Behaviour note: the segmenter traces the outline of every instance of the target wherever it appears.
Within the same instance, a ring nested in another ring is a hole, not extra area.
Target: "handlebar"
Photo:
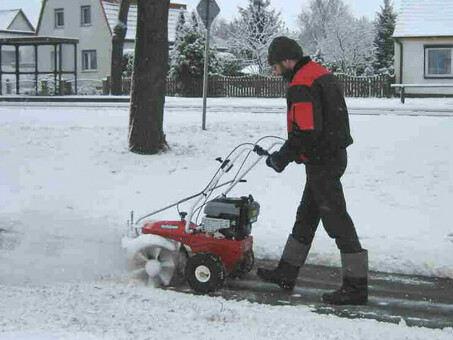
[[[215,160],[222,164],[219,169],[205,188],[200,192],[194,195],[185,198],[175,203],[160,209],[144,216],[135,222],[135,225],[137,225],[146,218],[178,205],[194,198],[199,197],[194,203],[187,214],[186,223],[185,228],[186,232],[190,232],[190,223],[196,207],[203,198],[208,197],[208,194],[214,190],[224,186],[228,186],[226,190],[220,195],[226,196],[233,188],[237,183],[246,182],[244,178],[258,163],[263,156],[269,156],[271,151],[274,147],[284,143],[280,142],[276,142],[269,146],[267,150],[257,144],[247,143],[241,144],[243,145],[248,144],[249,154],[244,157],[247,159],[251,151],[255,152],[259,157],[243,170],[241,165],[233,179],[224,183],[219,185],[218,183],[222,175],[230,171],[234,164],[247,149],[244,149],[238,154],[234,158],[230,158],[231,154],[239,147],[236,147],[224,161],[220,157]],[[280,137],[269,136],[264,138],[271,137],[281,139]],[[257,141],[257,143],[264,139],[263,137]],[[184,219],[185,216],[180,216]]]

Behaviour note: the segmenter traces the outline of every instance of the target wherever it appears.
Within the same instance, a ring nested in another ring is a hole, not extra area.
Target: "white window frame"
[[[64,13],[64,9],[62,8],[58,8],[54,10],[54,14],[55,28],[64,28],[64,20],[65,22]],[[62,23],[60,25],[60,14],[61,16]]]
[[[83,50],[82,53],[82,71],[92,71],[97,71],[97,51],[95,50]],[[93,55],[94,57],[94,64],[96,65],[93,65]]]
[[[81,18],[80,17],[81,26],[91,26],[92,24],[92,15],[91,6],[89,5],[83,5],[85,6],[81,6],[80,14]],[[86,12],[84,11],[88,11],[88,15],[86,18],[85,14]],[[84,20],[88,18],[89,20],[85,22]]]
[[[424,61],[424,76],[426,79],[433,78],[439,79],[446,78],[453,78],[453,45],[427,45],[425,46]],[[443,50],[450,51],[450,73],[448,74],[430,74],[429,71],[429,52],[434,50]]]

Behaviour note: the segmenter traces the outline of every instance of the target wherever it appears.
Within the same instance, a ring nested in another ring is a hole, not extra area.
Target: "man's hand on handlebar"
[[[270,167],[276,171],[277,173],[281,173],[286,167],[289,163],[282,157],[278,151],[275,151],[267,157],[266,161],[266,165]]]

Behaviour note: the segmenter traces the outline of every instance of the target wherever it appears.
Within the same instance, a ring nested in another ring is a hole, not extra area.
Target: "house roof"
[[[180,11],[186,9],[186,4],[181,4],[171,3],[169,8],[168,29],[168,38],[170,42],[174,42],[175,38],[175,34],[178,18]],[[112,32],[118,20],[119,4],[119,0],[101,0],[102,5],[111,31]],[[137,7],[135,4],[131,4],[129,8],[128,19],[127,26],[128,26],[125,39],[128,40],[135,40],[136,33],[137,15]]]
[[[0,10],[0,29],[3,30],[9,30],[11,25],[16,17],[20,15],[23,16],[24,19],[28,25],[29,25],[30,29],[34,31],[34,27],[33,26],[28,19],[21,9],[12,9],[8,10]]]
[[[393,37],[432,37],[453,36],[453,0],[402,0],[401,6],[398,15]]]
[[[68,38],[52,37],[36,36],[31,37],[8,38],[0,38],[0,44],[4,44],[29,45],[40,45],[49,44],[62,43],[77,44],[80,40],[77,38]]]

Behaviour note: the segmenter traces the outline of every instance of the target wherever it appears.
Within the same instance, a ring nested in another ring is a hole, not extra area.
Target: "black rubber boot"
[[[257,275],[263,280],[267,282],[274,283],[278,285],[285,290],[293,290],[299,271],[300,267],[292,265],[282,260],[281,259],[278,265],[275,269],[258,268]]]
[[[291,290],[294,288],[299,271],[301,266],[304,264],[309,252],[310,246],[305,245],[296,240],[292,235],[289,235],[284,251],[278,266],[274,269],[258,268],[257,274],[263,281],[274,283],[278,285],[283,289],[287,290]]]
[[[343,284],[340,289],[331,293],[325,293],[322,298],[323,302],[335,305],[365,305],[368,301],[368,260],[367,251],[363,250],[361,253],[346,254],[342,253],[341,256],[342,264]]]

